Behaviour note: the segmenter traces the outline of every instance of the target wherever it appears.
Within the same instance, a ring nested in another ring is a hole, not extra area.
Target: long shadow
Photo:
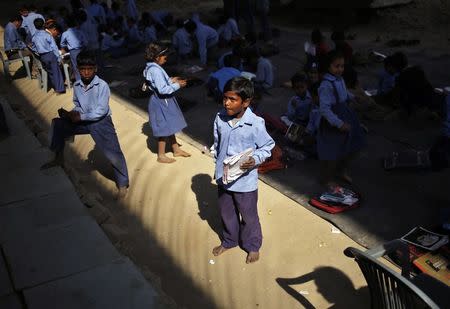
[[[351,280],[341,271],[333,267],[317,267],[312,272],[293,278],[276,278],[276,281],[280,286],[284,290],[301,304],[304,308],[311,309],[315,308],[302,293],[293,288],[293,286],[303,284],[312,281],[316,284],[317,290],[329,303],[334,305],[328,308],[338,309],[357,308],[361,308],[361,304],[366,303],[369,307],[369,295],[367,286],[356,290]],[[348,291],[347,295],[352,295],[355,297],[342,297],[342,291]],[[306,292],[311,293],[311,291]]]
[[[221,237],[222,227],[220,219],[220,214],[218,208],[216,204],[210,205],[206,201],[216,200],[217,192],[217,186],[211,183],[212,181],[212,176],[205,174],[198,174],[192,177],[191,190],[196,194],[196,198],[198,205],[199,212],[198,213],[200,219],[207,221],[212,230],[216,233],[219,238]]]
[[[147,122],[143,124],[142,129],[142,133],[147,136],[147,142],[146,140],[147,146],[147,147],[151,152],[156,154],[157,152],[157,140],[154,136],[153,138],[151,127],[149,123],[150,122]]]
[[[216,308],[217,306],[210,296],[201,290],[192,279],[177,263],[168,251],[161,245],[159,240],[150,229],[144,223],[139,214],[131,211],[124,205],[115,201],[112,193],[107,188],[99,185],[90,176],[87,180],[86,185],[94,187],[103,199],[102,204],[106,206],[116,214],[116,212],[120,214],[115,220],[123,222],[133,228],[133,234],[141,236],[133,240],[133,245],[117,248],[124,254],[128,256],[138,265],[142,268],[147,269],[155,275],[150,275],[150,279],[157,275],[156,281],[152,281],[154,286],[157,286],[159,280],[162,290],[174,300],[179,305],[186,308]],[[5,92],[7,87],[9,92],[8,97],[11,102],[25,112],[26,118],[40,124],[44,131],[48,132],[49,124],[46,118],[36,110],[34,106],[21,92],[14,83],[10,84],[6,82],[2,75],[0,77],[0,87],[1,91]],[[103,175],[108,178],[113,178],[112,169],[109,165],[108,161],[98,149],[90,151],[88,160],[83,160],[79,157],[68,146],[66,151],[72,152],[70,158],[75,161],[75,166],[79,166],[84,170],[88,170],[94,166]],[[19,74],[15,78],[25,78],[25,76]]]
[[[261,177],[262,180],[316,214],[338,226],[342,231],[363,246],[370,247],[401,236],[416,225],[430,226],[438,222],[439,208],[449,201],[443,183],[450,180],[448,173],[444,172],[434,174],[413,172],[407,173],[387,172],[382,169],[381,161],[383,157],[395,151],[401,151],[406,149],[405,145],[397,141],[405,141],[419,149],[429,148],[433,138],[439,134],[439,127],[429,123],[421,129],[410,129],[400,122],[369,122],[368,147],[357,160],[353,162],[351,170],[355,184],[354,189],[362,195],[363,200],[359,208],[337,215],[331,215],[309,205],[309,199],[324,189],[317,184],[319,165],[318,160],[291,161],[287,169],[271,172]],[[206,98],[204,86],[179,90],[176,94],[180,101],[195,102],[195,104],[187,104],[184,113],[188,126],[183,132],[200,145],[210,145],[212,141],[212,125],[215,115],[220,107]],[[303,54],[301,40],[309,40],[308,36],[284,30],[277,43],[281,53],[271,58],[276,70],[278,83],[288,80],[292,74],[302,67],[301,55]],[[272,95],[263,97],[260,106],[262,110],[276,117],[285,112],[287,102],[293,94],[291,90],[283,89],[277,85],[272,91]],[[126,89],[114,89],[113,93],[137,107],[138,112],[145,112],[145,100],[129,98]],[[365,74],[361,78],[371,79],[376,75],[372,71],[377,70],[375,63],[370,70],[362,68],[357,68]],[[130,80],[135,77],[117,71],[115,76],[104,76],[105,80],[109,78]],[[430,65],[427,74],[434,68],[443,74],[442,64],[437,69],[433,59],[426,59]],[[202,71],[193,75],[204,80],[208,77],[209,71]],[[168,72],[176,72],[181,70],[174,65],[166,67]],[[366,48],[367,43],[361,43],[362,48]],[[146,66],[142,62],[142,69]],[[133,70],[134,74],[140,70]],[[295,55],[296,60],[290,55]]]

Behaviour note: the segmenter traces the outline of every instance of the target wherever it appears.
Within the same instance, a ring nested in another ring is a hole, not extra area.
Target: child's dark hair
[[[194,21],[190,20],[184,24],[184,26],[187,32],[192,33],[197,29],[197,25]]]
[[[407,67],[408,65],[408,60],[406,55],[402,52],[396,52],[391,56],[392,58],[392,64],[396,70],[401,71]]]
[[[74,14],[69,15],[66,19],[66,25],[68,28],[72,28],[77,26],[78,25],[78,21]]]
[[[150,61],[153,62],[157,59],[156,58],[160,56],[167,55],[169,51],[168,47],[156,42],[152,43],[150,43],[146,48],[145,53],[145,57],[146,61]]]
[[[333,50],[329,52],[328,52],[324,58],[320,61],[323,62],[319,65],[319,69],[324,73],[328,72],[329,68],[334,61],[338,59],[345,59],[345,57],[343,53],[341,51],[337,50]]]
[[[34,25],[37,30],[43,30],[44,28],[45,21],[41,18],[36,18],[33,22]]]
[[[241,58],[236,55],[232,54],[231,54],[224,56],[224,66],[227,67],[232,67],[238,69],[240,68],[241,64]]]
[[[23,20],[21,15],[16,15],[10,18],[10,22],[18,22],[22,23]]]
[[[295,84],[296,85],[297,85],[301,83],[308,83],[309,80],[307,75],[303,72],[297,72],[292,76],[290,80],[293,88]]]
[[[77,57],[77,65],[78,67],[85,66],[95,66],[97,65],[96,61],[96,57],[94,53],[91,51],[87,51],[87,50],[79,53]]]
[[[313,30],[311,34],[311,40],[313,44],[318,44],[323,40],[323,36],[320,30],[316,28],[316,29]]]
[[[240,98],[244,101],[248,99],[252,99],[254,96],[254,87],[252,82],[246,78],[242,77],[235,77],[231,79],[225,84],[223,92],[225,92],[223,93],[230,91],[237,93]]]

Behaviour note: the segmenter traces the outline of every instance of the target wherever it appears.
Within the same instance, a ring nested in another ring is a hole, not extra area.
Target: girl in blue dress
[[[146,49],[146,55],[147,64],[143,74],[146,80],[147,85],[153,93],[149,101],[148,107],[150,123],[152,128],[153,136],[158,137],[158,154],[157,161],[161,163],[172,163],[176,160],[165,155],[166,143],[169,142],[172,148],[174,157],[189,157],[190,154],[182,150],[176,140],[175,133],[179,132],[187,126],[185,120],[174,95],[177,90],[186,86],[186,81],[177,77],[169,77],[165,71],[161,66],[165,64],[167,60],[169,49],[155,43],[150,43]]]
[[[326,67],[328,72],[324,74],[322,81],[319,88],[319,98],[321,121],[317,136],[317,149],[319,158],[322,162],[322,170],[321,181],[326,185],[331,186],[335,185],[334,181],[336,176],[340,177],[347,182],[351,182],[351,179],[347,172],[347,168],[350,161],[365,145],[365,134],[354,111],[350,109],[348,102],[351,99],[342,76],[345,63],[343,55],[336,51],[331,51],[327,56]]]

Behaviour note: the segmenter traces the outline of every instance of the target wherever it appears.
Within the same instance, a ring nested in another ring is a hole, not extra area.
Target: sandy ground
[[[368,293],[356,293],[366,283],[355,263],[341,254],[345,247],[357,245],[344,234],[331,233],[331,225],[261,182],[259,211],[264,234],[264,242],[261,261],[254,265],[245,265],[245,253],[239,249],[235,249],[218,258],[212,257],[211,250],[219,241],[220,222],[216,207],[216,186],[211,181],[213,163],[211,159],[183,141],[184,148],[194,155],[188,159],[179,159],[174,165],[162,165],[157,163],[152,140],[148,149],[147,135],[141,133],[146,120],[113,99],[111,103],[114,122],[127,160],[131,178],[130,193],[122,204],[114,203],[110,195],[114,190],[111,170],[103,158],[95,149],[92,139],[88,136],[78,136],[67,154],[67,171],[86,202],[94,206],[90,211],[97,212],[103,204],[109,211],[108,222],[117,226],[123,231],[118,247],[135,261],[149,277],[153,273],[160,278],[163,290],[181,306],[190,307],[247,308],[251,307],[274,308],[298,306],[298,302],[318,308],[326,308],[333,304],[345,307],[361,307],[361,302],[367,302]],[[70,108],[71,102],[70,93],[62,97],[40,92],[33,81],[18,79],[8,89],[2,88],[8,98],[27,113],[34,124],[44,130],[38,135],[43,138],[49,123],[59,107]],[[277,283],[276,278],[293,278],[291,296]]]
[[[194,155],[188,159],[178,159],[174,165],[163,165],[156,163],[155,142],[148,134],[145,117],[136,113],[133,105],[113,97],[111,104],[113,118],[128,165],[131,178],[131,186],[129,194],[123,203],[117,204],[111,197],[114,188],[111,169],[95,148],[92,139],[88,136],[77,137],[68,148],[67,171],[85,202],[93,207],[89,210],[97,219],[116,225],[120,231],[116,245],[138,265],[149,279],[161,282],[162,289],[182,307],[252,308],[286,308],[302,306],[309,308],[364,308],[369,302],[364,278],[353,261],[343,256],[342,251],[348,246],[358,246],[344,234],[331,233],[331,225],[267,185],[260,183],[260,197],[259,210],[264,236],[261,261],[254,265],[245,265],[245,253],[239,249],[235,249],[218,258],[214,258],[210,252],[218,242],[220,223],[216,205],[216,186],[211,180],[213,169],[213,160],[203,154],[185,140],[180,140],[184,148]],[[50,122],[59,107],[71,108],[71,93],[57,97],[51,92],[45,95],[37,88],[36,81],[29,81],[22,78],[16,80],[10,85],[2,84],[1,90],[26,114],[39,137],[44,141]],[[283,77],[289,76],[290,72],[282,72]],[[277,278],[287,278],[292,280],[277,280]],[[203,1],[209,5],[215,1]],[[4,9],[6,4],[2,3],[0,8]]]

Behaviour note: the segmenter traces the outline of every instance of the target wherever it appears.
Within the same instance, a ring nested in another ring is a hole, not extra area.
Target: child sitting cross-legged
[[[296,73],[291,79],[292,87],[295,92],[295,94],[290,100],[287,107],[287,112],[282,117],[281,115],[281,119],[288,127],[293,123],[299,124],[305,126],[307,125],[312,104],[312,98],[308,90],[308,78],[306,74],[302,73]]]

